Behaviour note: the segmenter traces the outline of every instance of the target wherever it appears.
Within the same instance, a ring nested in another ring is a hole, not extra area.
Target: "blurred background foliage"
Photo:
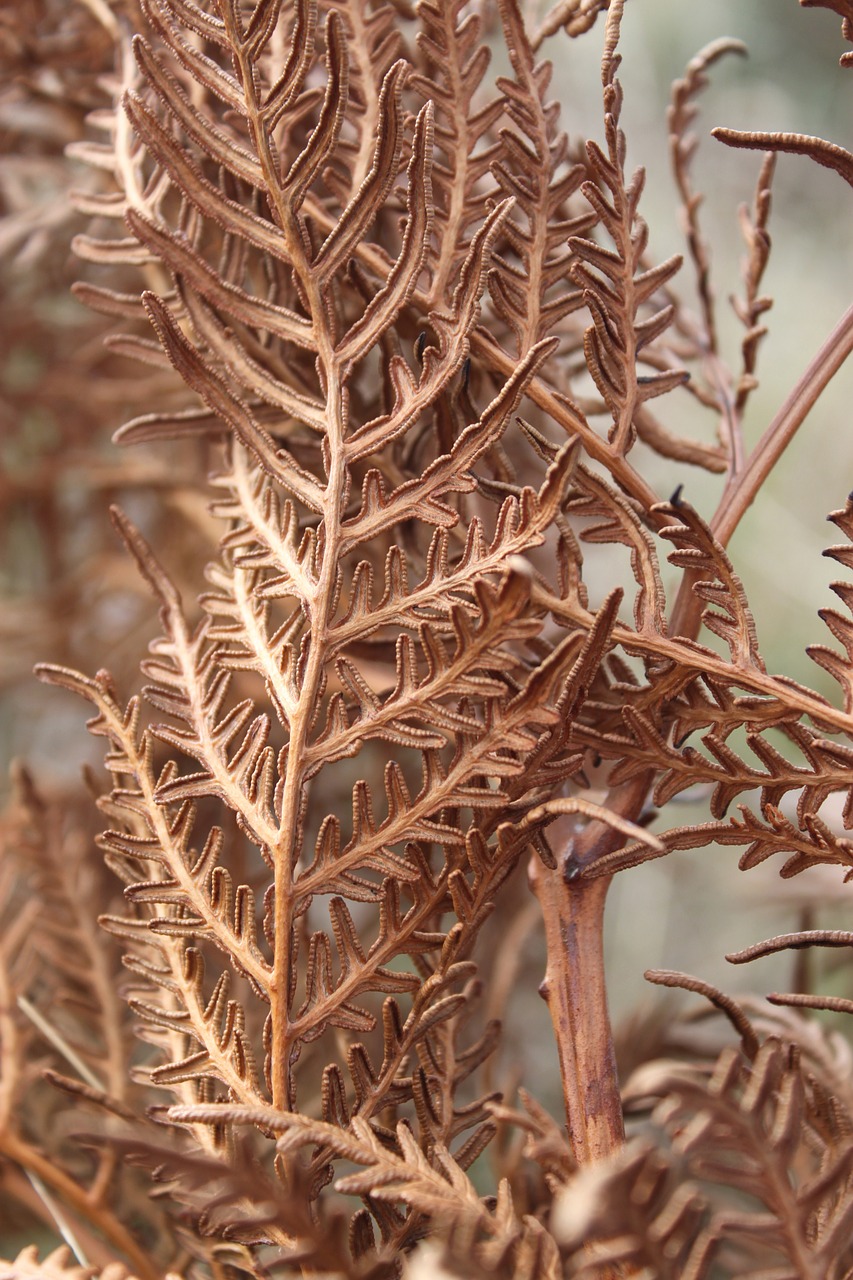
[[[87,135],[87,114],[109,107],[115,66],[107,19],[135,21],[132,6],[93,0],[27,0],[0,8],[0,697],[0,762],[4,778],[12,756],[24,757],[49,788],[74,789],[82,762],[99,760],[101,744],[87,739],[79,707],[31,679],[33,661],[62,662],[90,673],[102,665],[113,671],[123,695],[134,690],[136,666],[156,628],[154,607],[113,536],[106,511],[118,500],[145,529],[191,600],[202,587],[201,566],[212,535],[202,480],[208,461],[196,447],[122,453],[109,442],[112,430],[156,400],[184,395],[169,371],[133,363],[103,342],[115,326],[81,307],[70,293],[70,283],[85,273],[70,247],[88,219],[69,204],[68,191],[102,181],[66,148]],[[697,188],[706,193],[702,222],[712,253],[722,341],[734,363],[743,332],[726,299],[739,288],[743,245],[737,209],[752,200],[761,155],[729,150],[709,137],[712,125],[814,133],[850,146],[853,115],[837,58],[843,50],[836,15],[782,0],[630,0],[621,45],[629,162],[648,167],[643,209],[656,261],[683,248],[664,117],[672,82],[702,45],[724,34],[745,41],[749,58],[728,57],[714,69],[697,127],[704,138],[693,169]],[[730,850],[673,855],[619,877],[612,890],[608,922],[610,989],[624,1053],[660,1031],[669,1014],[665,998],[642,982],[645,967],[682,968],[733,991],[748,984],[789,985],[788,956],[740,971],[726,965],[724,953],[808,919],[827,928],[843,921],[839,875],[829,871],[783,883],[768,865],[742,879]],[[841,371],[734,538],[731,553],[751,599],[767,664],[834,696],[804,647],[825,638],[816,610],[829,603],[832,567],[819,553],[831,538],[825,513],[842,505],[853,482],[853,440],[849,409],[853,370]],[[851,299],[853,232],[849,196],[839,178],[802,158],[781,156],[774,184],[771,261],[762,288],[774,298],[748,420],[748,439],[756,440]],[[498,989],[509,991],[507,1038],[496,1074],[521,1076],[559,1114],[559,1090],[547,1010],[530,996],[544,971],[534,908],[495,920],[494,929],[512,928],[513,946],[502,945]],[[600,25],[579,41],[555,36],[541,50],[555,65],[553,92],[564,104],[563,124],[574,142],[600,137]],[[688,499],[709,518],[722,480],[698,470]],[[824,989],[852,994],[846,972],[823,976]],[[590,559],[594,591],[607,585],[608,565]],[[665,498],[672,487],[661,464],[651,477]],[[688,792],[681,821],[700,816]],[[679,285],[687,296],[693,285],[688,264]]]
[[[51,697],[31,676],[32,664],[42,658],[86,669],[108,665],[121,682],[130,681],[148,640],[153,620],[150,602],[112,532],[107,507],[115,500],[132,509],[150,530],[166,530],[175,551],[173,571],[180,576],[206,540],[205,460],[192,450],[125,453],[112,446],[111,433],[125,419],[183,393],[171,372],[136,364],[108,346],[117,322],[90,312],[71,295],[71,284],[87,270],[71,250],[74,236],[87,230],[91,220],[68,194],[109,188],[111,179],[74,159],[74,144],[92,134],[89,117],[112,108],[116,44],[103,19],[138,23],[132,6],[85,5],[77,0],[25,0],[0,8],[0,476],[0,760],[5,781],[11,757],[22,757],[53,784],[73,785],[83,759],[98,760],[74,709]]]

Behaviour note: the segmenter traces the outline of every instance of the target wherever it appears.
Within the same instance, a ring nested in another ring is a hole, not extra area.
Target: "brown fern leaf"
[[[70,1249],[65,1246],[54,1250],[40,1260],[37,1246],[26,1246],[12,1261],[0,1260],[0,1276],[5,1280],[97,1280],[123,1280],[128,1274],[120,1264],[113,1264],[99,1271],[74,1261]]]
[[[748,870],[776,854],[788,854],[779,872],[786,879],[818,864],[837,865],[847,868],[851,866],[850,841],[837,835],[815,815],[807,816],[802,830],[771,805],[763,811],[763,820],[751,812],[747,806],[739,806],[743,818],[732,818],[727,822],[706,823],[657,833],[661,848],[656,849],[636,842],[617,852],[603,857],[587,874],[595,876],[609,874],[661,856],[662,852],[705,847],[712,843],[728,846],[747,846],[739,862],[741,870]]]
[[[240,1003],[228,1001],[228,976],[222,972],[211,996],[203,990],[204,965],[201,953],[186,941],[206,934],[217,941],[240,975],[247,976],[255,991],[266,992],[270,969],[253,942],[254,917],[246,912],[251,897],[245,888],[233,899],[228,875],[215,866],[222,848],[221,832],[213,828],[200,852],[190,846],[195,818],[192,804],[163,805],[156,797],[157,788],[174,782],[174,766],[169,766],[158,777],[153,768],[153,743],[149,735],[138,738],[139,707],[134,702],[125,715],[117,705],[107,677],[91,681],[60,669],[44,669],[43,677],[78,692],[92,701],[98,713],[91,730],[109,737],[115,748],[110,763],[118,779],[127,778],[130,785],[118,786],[108,809],[122,824],[103,839],[109,860],[130,887],[130,899],[141,904],[141,913],[103,919],[104,926],[127,944],[126,966],[143,982],[125,993],[145,1027],[144,1034],[165,1054],[166,1063],[152,1070],[151,1079],[168,1087],[178,1085],[180,1094],[195,1099],[197,1082],[212,1078],[223,1082],[236,1096],[248,1099],[261,1096],[254,1072],[254,1056],[244,1031],[245,1020]],[[139,869],[151,878],[140,883]],[[153,879],[165,870],[168,879]]]
[[[115,957],[112,946],[97,928],[97,915],[108,897],[94,867],[88,865],[83,843],[64,831],[60,806],[48,803],[39,793],[25,769],[16,770],[20,817],[10,832],[8,857],[26,869],[39,904],[38,948],[43,988],[39,1003],[45,1029],[57,1026],[57,1045],[65,1056],[64,1069],[76,1069],[85,1083],[100,1091],[107,1106],[119,1112],[126,1109],[135,1092],[128,1079],[128,1039],[122,1002],[113,980]]]
[[[704,314],[698,325],[672,291],[680,258],[654,263],[640,209],[644,174],[630,176],[618,52],[624,0],[567,0],[551,6],[398,0],[143,0],[141,13],[92,0],[88,8],[114,41],[117,73],[102,87],[123,104],[77,152],[103,175],[79,203],[98,223],[77,245],[91,275],[79,296],[123,325],[109,349],[155,370],[150,395],[117,438],[156,451],[156,482],[168,486],[174,437],[194,462],[193,510],[208,496],[220,528],[198,604],[171,566],[118,508],[113,521],[161,612],[140,695],[125,704],[106,672],[90,678],[52,662],[40,674],[91,702],[112,778],[99,846],[124,902],[80,901],[75,857],[36,807],[1,873],[0,1150],[18,1192],[31,1171],[101,1243],[92,1261],[120,1256],[147,1280],[176,1258],[189,1277],[309,1272],[362,1280],[394,1280],[409,1261],[504,1280],[563,1280],[567,1276],[843,1276],[850,1271],[850,1089],[818,1030],[805,1031],[791,1010],[763,1021],[707,984],[666,973],[658,981],[705,993],[734,1023],[745,1053],[651,1068],[629,1096],[645,1132],[620,1155],[624,1124],[605,1000],[603,906],[613,871],[684,848],[736,847],[747,870],[781,853],[783,877],[822,863],[853,871],[846,826],[852,825],[853,631],[840,613],[823,615],[847,653],[812,652],[844,688],[844,708],[765,668],[745,591],[724,546],[767,470],[850,346],[853,322],[845,317],[747,460],[740,437],[762,331],[771,163],[765,162],[747,232],[743,375],[736,389],[720,358],[688,136],[706,71],[730,44],[709,46],[676,89],[669,130]],[[540,961],[530,907],[542,911],[547,999],[562,1080],[568,1134],[525,1094],[521,1113],[494,1086],[518,1087],[494,1017],[515,974]],[[604,9],[604,142],[579,153],[563,132],[542,42],[589,30]],[[638,439],[661,459],[730,473],[716,514],[707,524],[676,494],[663,504],[644,473]],[[647,402],[685,383],[684,363],[699,369],[692,402],[721,416],[719,443],[675,436]],[[153,1246],[147,1257],[107,1194],[128,1162],[139,1162],[157,1187],[154,1208],[129,1207]],[[67,1096],[101,1114],[71,1164],[52,1124]],[[849,177],[846,153],[825,143],[773,135],[772,149],[805,150]],[[688,788],[707,803],[706,821],[674,826],[667,807]],[[656,537],[669,541],[680,588],[667,602]],[[489,85],[489,45],[500,37],[509,69]],[[129,1015],[139,1042],[129,1078],[120,1067]],[[598,570],[590,544],[612,547],[623,563]],[[571,1207],[569,1225],[546,1227],[554,1198]],[[778,943],[800,948],[829,936],[808,928]],[[775,998],[845,1009],[846,996]],[[105,967],[113,945],[128,976],[121,987]],[[516,908],[526,868],[537,903]],[[833,520],[851,538],[853,505]],[[723,644],[697,642],[702,624]]]
[[[720,1250],[725,1274],[762,1277],[770,1271],[781,1276],[841,1277],[849,1263],[849,1223],[852,1210],[849,1191],[849,1151],[834,1151],[823,1132],[820,1091],[794,1045],[767,1038],[749,1063],[737,1049],[725,1050],[707,1076],[661,1064],[658,1072],[645,1068],[634,1095],[636,1102],[659,1098],[653,1118],[668,1132],[684,1164],[684,1175],[708,1187],[714,1208],[709,1234]],[[726,1201],[732,1187],[759,1204],[758,1211],[746,1203],[734,1208]]]
[[[567,289],[571,254],[565,250],[569,236],[587,233],[596,219],[587,212],[568,215],[568,202],[579,189],[584,177],[583,165],[569,165],[567,135],[558,132],[559,104],[545,100],[552,69],[549,62],[535,64],[524,21],[516,0],[500,0],[499,9],[514,76],[498,80],[514,130],[504,129],[501,134],[503,156],[492,162],[491,171],[504,195],[512,198],[527,224],[524,228],[514,216],[503,228],[509,247],[497,258],[489,287],[497,313],[513,334],[519,359],[583,304],[579,290]]]
[[[397,26],[398,16],[393,4],[386,3],[367,9],[334,0],[326,0],[321,9],[338,12],[343,23],[349,65],[347,81],[347,124],[357,134],[354,142],[343,137],[330,166],[324,171],[323,180],[343,207],[357,194],[367,197],[369,189],[363,185],[376,164],[376,138],[384,130],[390,105],[387,74],[393,65],[400,72],[406,63],[400,57],[402,50],[402,35]]]
[[[374,1072],[368,1048],[346,1053],[352,1086],[328,1088],[335,1120],[405,1103],[438,1141],[475,1124],[470,1159],[492,1133],[482,1108],[456,1110],[452,1095],[466,1074],[449,1068],[448,1096],[435,1098],[471,950],[495,890],[532,838],[495,832],[503,794],[528,807],[579,765],[562,732],[546,741],[568,707],[581,705],[613,613],[579,666],[582,632],[534,648],[544,621],[531,610],[529,576],[509,564],[544,540],[564,495],[570,455],[558,454],[542,484],[505,502],[490,543],[472,518],[460,553],[449,559],[447,534],[461,519],[451,495],[476,492],[476,465],[498,442],[555,341],[535,342],[492,400],[444,447],[429,438],[421,474],[407,474],[395,449],[441,401],[465,360],[495,239],[509,216],[506,202],[489,214],[465,246],[449,305],[430,313],[415,378],[392,331],[404,329],[431,230],[432,114],[424,107],[410,136],[401,105],[407,67],[394,61],[379,82],[372,41],[391,58],[386,9],[359,35],[347,10],[361,82],[353,121],[356,151],[343,143],[348,60],[342,15],[330,6],[321,45],[313,5],[296,6],[285,67],[272,81],[274,5],[261,5],[250,19],[231,4],[214,20],[186,0],[158,0],[148,12],[156,39],[136,46],[146,92],[126,95],[126,110],[161,190],[181,191],[183,204],[137,202],[127,213],[129,229],[173,278],[171,293],[145,293],[147,312],[168,359],[207,409],[130,423],[122,438],[156,442],[173,432],[223,430],[232,437],[217,482],[228,530],[201,625],[193,629],[168,578],[130,522],[117,514],[119,529],[162,606],[164,633],[147,664],[146,702],[161,718],[147,730],[121,711],[107,683],[48,672],[96,703],[96,725],[114,744],[116,828],[103,839],[109,863],[126,880],[131,913],[107,923],[127,944],[132,1006],[163,1056],[149,1078],[190,1101],[225,1095],[248,1104],[268,1101],[254,1062],[266,1053],[266,1081],[277,1107],[294,1107],[299,1054],[328,1032],[372,1035],[379,995],[412,998],[407,1017],[386,1001],[384,1065]],[[413,797],[404,767],[390,760],[384,770],[385,814],[376,814],[370,766],[353,786],[351,832],[311,785],[354,756],[371,764],[374,741],[422,757],[422,785]],[[409,588],[396,532],[409,521],[439,527],[418,586]],[[345,273],[349,258],[405,207],[396,257]],[[397,657],[388,682],[374,687],[357,648],[371,629],[390,634]],[[382,399],[370,392],[366,361],[377,346],[390,355]],[[378,550],[386,559],[386,596],[373,606],[369,575]],[[381,906],[372,943],[346,900]],[[232,54],[228,70],[201,53],[187,31]],[[357,153],[364,177],[346,193],[342,178]],[[404,202],[393,192],[405,149],[409,154]],[[459,912],[457,929],[435,928],[448,907]],[[299,150],[288,168],[277,159],[286,140]],[[263,708],[255,677],[262,678],[274,715]],[[409,955],[421,974],[389,967]],[[414,1073],[405,1061],[414,1052],[428,1056]],[[446,863],[427,875],[427,860],[438,852]],[[262,920],[255,904],[255,886],[266,896]],[[308,78],[325,80],[322,102]],[[303,847],[313,824],[314,858]],[[231,856],[246,870],[235,880]]]
[[[660,635],[666,635],[666,604],[654,542],[632,506],[602,478],[580,465],[575,472],[575,480],[579,497],[574,497],[564,506],[567,513],[596,521],[593,525],[584,527],[580,536],[585,543],[620,544],[630,548],[631,568],[638,588],[634,603],[634,622],[638,632]]]
[[[626,143],[620,127],[622,89],[616,75],[620,60],[616,52],[624,4],[617,2],[608,8],[602,76],[604,95],[606,153],[592,141],[587,146],[591,178],[581,188],[615,247],[608,250],[591,241],[574,235],[568,242],[578,261],[570,269],[592,314],[593,324],[585,331],[584,344],[587,366],[613,420],[609,438],[617,450],[625,453],[635,439],[637,411],[646,400],[683,384],[687,375],[679,368],[641,375],[636,367],[642,351],[662,334],[673,318],[672,306],[664,306],[642,321],[638,312],[674,276],[682,262],[678,255],[651,269],[640,269],[647,242],[647,228],[637,211],[645,178],[641,169],[627,182],[624,169]]]
[[[668,555],[670,563],[689,570],[695,595],[709,606],[702,612],[702,620],[709,629],[727,642],[734,665],[764,670],[754,624],[742,586],[725,552],[693,508],[681,498],[679,490],[669,502],[655,509],[663,515],[673,515],[679,523],[665,526],[659,534],[675,544],[676,550]]]
[[[722,818],[735,798],[746,791],[761,787],[760,804],[763,812],[775,811],[786,795],[797,791],[797,819],[802,831],[808,818],[816,817],[829,796],[844,794],[843,822],[850,825],[849,747],[822,738],[802,725],[780,723],[772,728],[784,738],[785,749],[801,755],[805,763],[793,762],[772,744],[760,726],[753,726],[749,719],[733,715],[722,727],[700,738],[708,754],[704,754],[695,746],[669,743],[660,726],[648,716],[628,705],[621,711],[626,732],[596,735],[583,726],[576,727],[575,740],[597,748],[603,757],[618,759],[612,777],[617,782],[626,781],[647,769],[661,770],[653,791],[654,804],[661,808],[688,787],[702,783],[714,785],[708,808],[715,817]],[[762,770],[732,748],[726,737],[736,730],[745,730],[747,747],[764,766]]]
[[[348,1247],[346,1226],[339,1208],[311,1204],[310,1169],[291,1165],[289,1186],[286,1190],[261,1164],[246,1133],[237,1134],[226,1153],[214,1153],[199,1147],[190,1134],[176,1127],[159,1126],[160,1134],[140,1131],[135,1125],[116,1126],[101,1139],[120,1159],[141,1166],[150,1173],[155,1196],[171,1204],[191,1233],[198,1262],[209,1268],[221,1265],[217,1260],[227,1255],[230,1265],[242,1274],[257,1275],[256,1253],[276,1242],[284,1269],[312,1266],[355,1280],[390,1262],[390,1254],[376,1256],[376,1249],[360,1266]]]
[[[36,790],[26,770],[17,769],[17,805],[4,821],[0,846],[0,898],[5,912],[0,960],[2,1071],[0,1075],[0,1152],[10,1169],[18,1169],[32,1181],[49,1213],[48,1226],[66,1224],[69,1240],[79,1235],[88,1242],[92,1228],[108,1242],[110,1256],[123,1260],[143,1280],[154,1280],[159,1261],[173,1254],[172,1230],[163,1206],[147,1204],[136,1179],[119,1165],[115,1153],[99,1144],[86,1152],[67,1132],[88,1111],[101,1128],[111,1116],[129,1117],[143,1109],[147,1098],[129,1077],[133,1043],[115,979],[115,948],[97,926],[97,914],[109,897],[93,866],[88,864],[79,813],[77,830],[69,834],[67,805],[46,801]],[[149,1248],[144,1250],[126,1224],[132,1220],[144,1225]],[[107,1255],[96,1245],[93,1257],[100,1260]],[[19,1200],[12,1182],[11,1200]]]
[[[770,257],[771,240],[768,229],[771,201],[771,188],[775,166],[775,156],[772,152],[765,158],[758,177],[752,214],[743,206],[740,211],[741,228],[748,252],[744,268],[744,299],[731,299],[735,312],[746,331],[742,341],[742,371],[736,387],[735,413],[742,416],[750,394],[758,384],[755,372],[757,364],[758,349],[767,332],[762,318],[772,305],[772,299],[758,291]]]
[[[746,54],[746,48],[740,41],[723,38],[708,44],[690,61],[682,78],[674,82],[667,114],[671,165],[681,199],[681,219],[697,278],[697,290],[701,307],[705,350],[717,353],[718,342],[713,293],[710,280],[711,270],[709,247],[700,227],[699,212],[704,197],[694,189],[691,176],[691,164],[699,144],[698,136],[690,130],[698,118],[699,108],[695,99],[709,85],[708,72],[718,61],[729,53]]]
[[[563,1253],[572,1260],[571,1275],[588,1280],[599,1280],[629,1266],[664,1280],[702,1280],[711,1273],[715,1250],[714,1236],[708,1229],[708,1202],[695,1181],[686,1179],[678,1163],[643,1139],[637,1139],[610,1160],[579,1173],[564,1186],[555,1204],[552,1229]]]
[[[457,1221],[487,1256],[503,1252],[520,1238],[526,1230],[514,1215],[508,1187],[503,1183],[493,1210],[483,1203],[455,1159],[443,1145],[437,1143],[428,1155],[419,1148],[407,1126],[399,1124],[390,1142],[382,1142],[367,1123],[355,1116],[348,1131],[298,1115],[257,1108],[212,1107],[172,1108],[171,1117],[177,1123],[221,1123],[262,1125],[282,1134],[277,1145],[282,1154],[293,1154],[310,1145],[327,1147],[337,1158],[362,1166],[358,1172],[339,1178],[335,1186],[344,1195],[369,1195],[381,1203],[400,1202],[411,1205],[448,1225]]]
[[[824,645],[810,645],[808,652],[815,662],[829,672],[840,685],[844,696],[844,707],[847,712],[853,711],[853,673],[850,668],[853,661],[853,625],[850,620],[836,610],[826,609],[820,611],[820,615],[835,637],[845,645],[846,657],[842,657]],[[848,539],[847,543],[836,545],[825,550],[824,554],[850,569],[853,565],[853,552],[848,544],[853,540],[853,500],[848,500],[844,509],[833,512],[828,517]],[[847,582],[833,582],[832,589],[850,610],[853,599],[853,591]]]
[[[495,148],[489,141],[489,132],[501,113],[502,103],[498,97],[474,108],[474,98],[481,89],[491,56],[487,45],[480,42],[481,20],[477,12],[465,13],[463,0],[442,3],[420,0],[417,11],[421,26],[416,42],[425,67],[410,78],[410,88],[435,104],[435,145],[444,157],[433,161],[432,178],[435,203],[434,230],[442,249],[433,265],[429,297],[434,309],[446,307],[450,299],[449,289],[471,244],[471,227],[484,221],[487,195],[479,189],[488,172]]]
[[[410,572],[404,548],[397,544],[390,545],[385,559],[382,597],[375,601],[373,568],[369,560],[359,561],[352,575],[346,611],[332,630],[330,639],[333,651],[394,622],[413,626],[426,619],[438,631],[450,630],[450,611],[461,604],[472,610],[470,584],[473,578],[494,574],[518,556],[540,545],[560,508],[574,459],[574,449],[568,446],[555,458],[541,489],[524,488],[519,495],[505,498],[495,518],[494,531],[489,541],[481,518],[473,517],[468,525],[465,542],[460,554],[454,556],[448,531],[440,526],[434,533],[424,559],[423,577],[417,585],[410,585]]]

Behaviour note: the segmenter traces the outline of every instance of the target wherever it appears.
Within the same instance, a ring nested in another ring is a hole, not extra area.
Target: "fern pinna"
[[[845,317],[749,455],[742,436],[760,340],[772,162],[761,167],[740,316],[746,331],[737,374],[723,363],[690,169],[695,97],[730,42],[708,47],[674,88],[670,148],[698,281],[699,320],[678,293],[681,258],[654,259],[643,214],[644,172],[629,172],[618,46],[625,2],[556,4],[537,28],[524,5],[342,0],[144,0],[132,42],[127,14],[113,15],[121,93],[104,141],[83,149],[118,185],[84,204],[116,233],[79,238],[80,256],[105,269],[77,289],[87,304],[127,321],[121,351],[174,370],[184,401],[152,406],[117,432],[124,446],[193,438],[211,463],[210,495],[223,534],[197,605],[186,605],[168,573],[169,546],[152,547],[121,509],[115,527],[160,605],[162,631],[142,669],[149,684],[127,705],[110,679],[44,664],[41,675],[88,698],[114,783],[100,846],[125,895],[101,920],[122,948],[126,996],[146,1048],[133,1071],[157,1125],[125,1106],[86,1139],[159,1168],[186,1252],[170,1259],[162,1222],[148,1240],[157,1268],[391,1277],[425,1234],[442,1238],[443,1265],[498,1277],[662,1275],[763,1274],[762,1240],[778,1275],[845,1275],[849,1130],[798,1064],[806,1023],[753,1024],[721,994],[685,978],[731,1015],[743,1043],[717,1066],[663,1071],[625,1095],[683,1154],[625,1142],[603,972],[602,919],[613,872],[676,849],[736,844],[748,868],[781,851],[787,876],[820,862],[850,867],[850,841],[828,822],[826,801],[849,793],[851,620],[825,614],[845,654],[817,646],[812,657],[843,685],[844,708],[766,668],[743,586],[724,546],[767,472],[853,344],[853,320]],[[485,1071],[500,1029],[480,1011],[494,970],[481,936],[528,866],[549,954],[542,988],[554,1025],[569,1139],[532,1098],[519,1110]],[[603,146],[565,131],[539,45],[588,32],[603,11]],[[773,1130],[772,1152],[750,1186],[774,1221],[743,1224],[698,1186]],[[833,143],[721,131],[731,144],[807,153],[846,176],[851,158]],[[678,436],[655,410],[659,396],[703,407],[718,429],[713,441]],[[527,1135],[491,1198],[469,1167],[512,1128]],[[707,520],[684,499],[681,480],[694,467],[727,475],[718,511]],[[656,816],[676,794],[698,783],[711,792],[709,822],[678,828]],[[583,545],[605,544],[623,564],[632,595],[585,580]],[[789,1211],[771,1192],[782,1156],[802,1177],[796,1229],[779,1239],[772,1225]],[[674,478],[667,501],[640,468],[640,441]],[[484,22],[506,42],[507,72],[491,83]],[[849,539],[850,507],[833,518]]]

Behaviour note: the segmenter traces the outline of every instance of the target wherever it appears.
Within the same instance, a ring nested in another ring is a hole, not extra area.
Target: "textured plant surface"
[[[549,10],[515,0],[236,0],[45,3],[40,41],[19,14],[0,28],[22,102],[55,98],[70,136],[38,145],[52,184],[62,181],[61,142],[90,167],[74,199],[90,225],[74,246],[87,265],[77,296],[109,321],[108,357],[60,352],[79,384],[44,391],[76,402],[35,485],[48,549],[63,511],[63,457],[71,451],[92,492],[118,495],[113,521],[161,615],[139,694],[129,699],[132,634],[113,675],[43,664],[40,676],[89,700],[113,788],[90,776],[106,825],[97,836],[84,797],[49,798],[20,766],[0,860],[0,1166],[5,1193],[54,1227],[73,1252],[25,1250],[0,1277],[317,1276],[625,1277],[838,1280],[853,1273],[853,1090],[849,1047],[811,1011],[853,1012],[853,1000],[804,990],[739,1004],[699,979],[655,970],[651,981],[703,995],[727,1017],[733,1040],[687,1021],[657,1038],[620,1090],[607,1008],[602,936],[606,892],[614,873],[677,850],[734,845],[746,870],[777,856],[783,878],[823,866],[853,871],[853,586],[835,583],[842,608],[822,612],[834,642],[809,651],[842,690],[836,701],[767,669],[742,583],[724,548],[769,472],[853,346],[852,309],[804,369],[773,421],[744,429],[770,299],[762,292],[776,152],[803,154],[853,184],[853,154],[808,136],[714,130],[726,145],[758,150],[741,291],[732,301],[744,333],[733,358],[723,349],[692,167],[698,96],[733,40],[708,45],[674,85],[667,126],[688,257],[654,258],[643,216],[644,172],[629,167],[619,47],[625,0],[563,0]],[[566,1115],[552,1116],[494,1061],[518,942],[532,926],[546,938],[544,982]],[[601,40],[601,141],[582,141],[550,96],[551,56],[579,36]],[[56,612],[77,665],[90,661],[100,600],[123,599],[118,629],[139,627],[140,603],[106,548],[95,547],[88,629]],[[86,433],[89,386],[96,420],[135,402],[118,443],[148,446],[145,465],[94,454]],[[7,207],[5,239],[30,258],[64,245],[70,214],[33,223]],[[812,928],[729,957],[737,963],[788,949],[851,947],[853,934]],[[703,516],[681,496],[698,468],[719,476],[717,509]],[[826,554],[853,570],[853,500],[831,515],[840,539]],[[670,803],[684,791],[707,799],[706,820],[681,826]],[[78,597],[62,543],[46,585]],[[800,0],[835,12],[853,44],[850,0]],[[13,643],[7,679],[24,661]]]

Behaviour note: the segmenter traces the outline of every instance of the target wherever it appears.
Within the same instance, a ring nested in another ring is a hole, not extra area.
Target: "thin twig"
[[[26,1177],[45,1206],[56,1227],[59,1234],[67,1245],[81,1266],[88,1267],[90,1264],[84,1251],[72,1228],[59,1205],[51,1194],[38,1174],[30,1170],[25,1170]]]
[[[844,314],[792,390],[750,455],[742,472],[731,480],[725,489],[711,526],[715,535],[723,546],[727,544],[744,514],[752,503],[767,477],[828,384],[853,351],[853,305]]]
[[[17,1004],[19,1008],[45,1038],[73,1068],[88,1085],[102,1094],[106,1093],[105,1087],[61,1034],[25,995],[17,995]]]
[[[723,548],[727,545],[743,516],[757,496],[767,478],[826,387],[853,351],[853,305],[843,315],[800,378],[754,448],[742,470],[729,477],[710,527]],[[694,639],[697,634],[702,605],[695,594],[696,573],[686,572],[683,576],[670,623],[670,635]]]

